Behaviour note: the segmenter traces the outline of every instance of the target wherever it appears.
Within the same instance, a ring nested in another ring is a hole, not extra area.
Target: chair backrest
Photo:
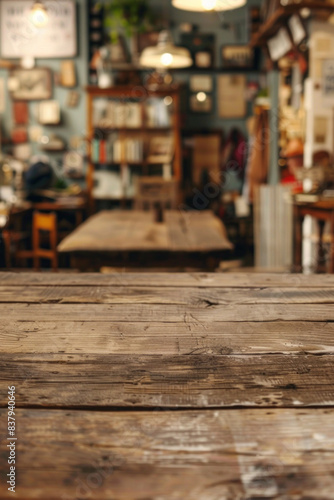
[[[157,208],[164,209],[177,209],[179,184],[176,180],[166,180],[160,177],[146,176],[138,178],[135,197],[135,208],[144,210]]]
[[[57,245],[58,241],[57,234],[57,217],[54,212],[48,213],[34,212],[33,217],[33,247],[34,269],[40,269],[40,259],[43,258],[51,260],[52,267],[55,271],[58,267]],[[48,239],[49,247],[47,250],[41,246],[41,231],[48,233]]]

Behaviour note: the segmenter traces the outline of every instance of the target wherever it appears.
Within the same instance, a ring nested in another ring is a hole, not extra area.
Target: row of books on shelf
[[[120,163],[124,161],[136,163],[135,162],[142,162],[144,158],[144,147],[143,140],[139,139],[133,139],[129,138],[122,141],[119,139],[111,136],[106,139],[93,139],[91,157],[93,163]]]
[[[171,127],[171,119],[168,107],[164,103],[161,99],[152,98],[148,100],[144,108],[144,113],[140,103],[127,102],[126,103],[115,100],[101,99],[95,99],[93,106],[93,125],[97,128],[140,128],[144,126],[149,128],[162,127]]]
[[[144,161],[144,141],[141,139],[128,138],[124,140],[119,139],[116,133],[105,139],[92,139],[91,158],[91,162],[102,164],[122,163],[126,162],[131,163],[139,163]],[[174,153],[174,145],[173,138],[169,136],[156,136],[151,138],[146,162],[152,164],[168,164],[172,162]]]

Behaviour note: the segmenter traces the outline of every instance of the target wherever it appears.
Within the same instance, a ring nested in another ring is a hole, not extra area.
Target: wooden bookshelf
[[[87,174],[87,187],[90,201],[91,211],[94,211],[94,189],[95,171],[108,171],[108,167],[113,169],[114,173],[119,173],[121,184],[126,181],[128,184],[121,199],[125,200],[129,198],[127,191],[131,189],[132,169],[137,169],[134,175],[156,175],[156,169],[160,169],[162,177],[164,168],[169,165],[171,177],[180,181],[182,176],[181,162],[182,158],[181,146],[180,97],[181,88],[177,85],[160,87],[155,90],[127,85],[104,89],[94,86],[86,86],[87,102],[87,123],[89,151],[89,158]],[[159,139],[171,144],[171,153],[164,162],[164,156],[158,153],[154,156],[151,149]],[[164,101],[166,97],[171,97],[172,102],[168,107]],[[152,162],[152,157],[159,159]],[[131,108],[134,115],[130,115]]]

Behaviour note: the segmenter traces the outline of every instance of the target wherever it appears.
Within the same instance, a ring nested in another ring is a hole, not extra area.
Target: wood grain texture
[[[277,321],[271,322],[238,322],[194,323],[190,325],[184,322],[137,322],[93,321],[65,321],[61,317],[59,321],[43,319],[38,321],[2,320],[0,331],[0,353],[75,353],[140,355],[145,354],[178,355],[203,354],[237,354],[241,355],[306,353],[323,354],[334,354],[334,323]]]
[[[244,410],[171,412],[158,410],[150,412],[112,412],[20,410],[16,413],[20,428],[18,468],[20,472],[16,497],[23,500],[58,499],[130,500],[157,499],[168,500],[202,500],[297,499],[326,500],[331,499],[334,485],[333,443],[334,439],[333,425],[334,410],[287,410],[261,411]],[[5,500],[13,498],[14,494],[4,491],[1,498]],[[0,413],[0,421],[4,422],[5,413],[3,409]]]
[[[328,500],[334,497],[334,276],[214,274],[124,274],[106,275],[52,274],[19,274],[1,273],[0,278],[0,499],[14,498],[7,490],[4,479],[8,471],[6,443],[6,394],[8,385],[16,385],[17,453],[17,500],[261,500]]]
[[[333,355],[317,357],[313,355],[229,356],[192,355],[186,356],[149,356],[69,354],[42,354],[18,355],[14,357],[10,355],[0,355],[1,375],[0,407],[6,405],[6,385],[15,385],[17,389],[17,406],[22,407],[40,406],[49,407],[123,407],[206,408],[213,407],[224,408],[237,406],[254,407],[334,406],[334,359]]]
[[[0,276],[0,285],[21,286],[27,285],[32,286],[80,286],[84,287],[95,286],[99,287],[110,286],[116,287],[121,286],[134,286],[149,287],[153,286],[178,288],[183,287],[191,287],[200,288],[204,287],[217,288],[225,287],[230,288],[264,288],[273,287],[294,288],[305,287],[309,289],[316,288],[334,288],[334,275],[316,275],[308,276],[301,274],[292,274],[230,273],[167,273],[128,273],[118,272],[106,275],[95,273],[56,273],[52,274],[36,273],[12,273],[2,272]]]
[[[260,304],[255,307],[251,304],[245,304],[212,305],[204,302],[197,305],[162,304],[149,304],[145,305],[133,303],[119,304],[91,304],[88,308],[87,304],[34,304],[20,303],[0,304],[0,317],[4,317],[12,321],[31,321],[31,317],[36,321],[80,321],[84,322],[93,320],[97,323],[106,321],[127,323],[131,321],[140,322],[157,322],[162,321],[166,323],[184,322],[190,330],[197,323],[233,322],[237,323],[250,322],[295,321],[303,321],[327,323],[334,321],[334,308],[327,304],[315,304],[311,306],[307,304]]]
[[[181,287],[175,294],[175,287],[141,286],[134,287],[130,286],[106,286],[102,287],[64,286],[47,286],[37,285],[33,287],[29,286],[0,286],[0,303],[26,303],[51,304],[55,303],[68,304],[82,303],[91,304],[161,304],[168,305],[173,304],[187,306],[192,305],[201,306],[239,304],[237,305],[256,304],[334,304],[334,289],[312,288],[303,287],[295,288],[246,288],[236,289],[224,287],[217,288],[203,287],[199,289],[192,287]]]
[[[222,221],[214,216],[213,212],[209,211],[184,214],[177,210],[170,210],[164,211],[164,221],[160,223],[155,222],[155,212],[113,210],[100,212],[90,218],[62,241],[58,247],[59,252],[96,252],[105,251],[109,252],[128,251],[148,251],[207,252],[217,250],[230,250],[234,247],[229,241]]]

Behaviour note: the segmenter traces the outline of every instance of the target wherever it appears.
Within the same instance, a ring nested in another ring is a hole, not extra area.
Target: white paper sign
[[[38,29],[32,22],[30,16],[31,8],[34,2],[25,0],[0,0],[0,6],[1,54],[3,58],[21,58],[25,56],[31,56],[37,58],[56,58],[75,57],[77,50],[76,19],[76,6],[74,1],[70,0],[45,0],[44,4],[47,10],[48,18],[47,26]]]
[[[4,113],[5,109],[5,83],[4,78],[1,77],[0,80],[0,114]]]
[[[333,98],[334,96],[334,60],[324,60],[323,63],[323,91],[324,97],[329,97]]]

